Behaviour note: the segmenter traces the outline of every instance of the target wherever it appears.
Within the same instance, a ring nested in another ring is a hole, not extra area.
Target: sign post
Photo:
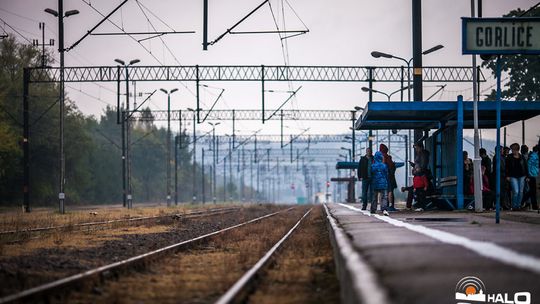
[[[497,55],[520,54],[540,54],[540,18],[536,17],[518,18],[514,17],[510,18],[464,18],[462,20],[462,29],[463,33],[462,40],[462,54],[480,54]]]

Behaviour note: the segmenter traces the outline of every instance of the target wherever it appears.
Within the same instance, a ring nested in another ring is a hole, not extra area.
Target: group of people
[[[536,191],[540,184],[539,171],[539,145],[534,146],[531,152],[527,146],[514,143],[508,147],[501,148],[500,169],[501,167],[500,188],[501,206],[507,210],[521,210],[527,207],[538,210],[538,205]],[[371,148],[367,148],[365,155],[359,160],[358,176],[362,183],[362,210],[366,210],[369,203],[371,213],[376,213],[378,204],[383,215],[389,215],[388,211],[396,211],[394,191],[398,186],[395,178],[396,166],[385,144],[380,144],[378,151],[373,155]],[[434,190],[432,173],[428,167],[430,154],[420,142],[414,144],[415,154],[414,162],[409,162],[413,169],[413,184],[409,187],[402,187],[401,192],[407,192],[406,208],[421,211],[425,209],[428,203],[426,196]],[[492,160],[484,148],[480,148],[483,203],[483,209],[488,210],[493,209],[495,204],[496,160],[494,155]],[[466,196],[474,194],[474,184],[473,163],[465,150],[463,166],[464,187],[463,191]]]
[[[534,146],[531,152],[526,145],[521,145],[514,143],[508,147],[501,148],[500,170],[500,198],[502,209],[517,211],[530,206],[533,210],[538,210],[538,205],[536,191],[538,187],[539,162],[538,145]],[[481,148],[480,150],[482,177],[483,209],[489,210],[494,208],[496,177],[496,162],[495,155],[491,160],[485,149]],[[468,157],[467,152],[464,152],[464,195],[474,195],[474,178],[472,162]]]
[[[394,190],[397,188],[397,184],[395,175],[396,171],[396,166],[389,152],[388,147],[384,144],[380,144],[379,149],[373,156],[371,148],[367,148],[364,156],[359,160],[358,175],[362,182],[362,210],[366,210],[369,202],[370,204],[370,213],[377,213],[377,206],[379,205],[383,215],[389,216],[389,211],[396,211]],[[423,172],[422,167],[426,169],[429,161],[429,153],[423,149],[423,147],[420,143],[415,146],[417,154],[415,161],[412,165],[414,166],[418,176],[423,176]],[[424,186],[418,188],[417,196],[424,195],[420,193]]]

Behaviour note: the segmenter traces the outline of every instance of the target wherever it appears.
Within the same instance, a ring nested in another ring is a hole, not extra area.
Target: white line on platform
[[[415,225],[385,216],[381,216],[376,214],[372,214],[368,211],[364,211],[355,207],[342,204],[338,204],[354,211],[360,212],[368,216],[373,216],[378,219],[398,227],[402,227],[407,229],[430,237],[445,243],[462,246],[482,256],[493,259],[506,264],[534,272],[540,274],[540,259],[505,248],[493,243],[489,242],[473,240],[468,238],[447,232],[419,225]]]

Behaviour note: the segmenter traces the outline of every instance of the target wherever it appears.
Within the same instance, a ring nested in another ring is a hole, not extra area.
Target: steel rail
[[[272,256],[279,248],[292,234],[300,224],[305,217],[314,209],[310,208],[290,230],[268,251],[265,254],[261,259],[238,280],[232,287],[215,302],[217,304],[225,304],[233,302],[247,287],[252,281],[256,276],[256,275],[268,262]]]
[[[46,292],[50,292],[58,289],[104,273],[112,271],[144,261],[166,252],[176,249],[182,246],[202,240],[225,232],[234,229],[274,216],[280,213],[288,211],[295,207],[292,207],[285,210],[282,210],[269,214],[235,225],[197,237],[171,245],[139,255],[120,261],[93,269],[58,280],[25,290],[15,294],[10,295],[0,298],[0,304],[13,302],[38,296]]]
[[[0,231],[0,235],[5,235],[19,233],[26,233],[41,232],[53,230],[57,230],[77,227],[77,228],[118,223],[127,222],[131,222],[161,218],[172,216],[177,216],[183,218],[189,218],[194,215],[208,215],[219,214],[223,212],[233,211],[239,209],[239,207],[235,208],[216,208],[207,210],[197,211],[182,214],[176,213],[168,214],[164,215],[160,215],[141,217],[118,219],[103,221],[80,223],[69,225],[64,225],[44,227],[31,228],[19,230],[14,230]]]

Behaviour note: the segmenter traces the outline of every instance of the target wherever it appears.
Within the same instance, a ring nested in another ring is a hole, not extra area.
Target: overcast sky
[[[238,27],[237,31],[275,30],[274,16],[281,30],[298,30],[309,29],[309,33],[285,40],[283,46],[276,34],[256,35],[228,35],[206,51],[202,51],[202,0],[181,1],[163,0],[130,0],[109,19],[127,32],[154,31],[195,31],[195,34],[168,35],[138,43],[128,36],[90,36],[66,55],[66,66],[97,65],[113,65],[115,57],[128,61],[135,58],[141,59],[140,65],[283,65],[286,57],[289,65],[352,65],[356,66],[401,65],[399,60],[371,58],[370,51],[377,50],[408,58],[412,57],[411,16],[411,1],[399,0],[368,1],[364,0],[317,1],[311,0],[272,0]],[[461,17],[470,16],[470,0],[423,0],[423,47],[427,49],[438,44],[445,45],[443,49],[423,57],[424,66],[471,65],[471,57],[461,55]],[[292,83],[292,89],[303,86],[296,99],[284,108],[291,109],[341,109],[346,110],[365,105],[368,95],[360,90],[364,83]],[[12,34],[5,22],[16,29],[29,40],[41,38],[38,21],[46,22],[46,40],[53,37],[58,43],[56,18],[42,11],[48,7],[57,10],[57,0],[0,0],[0,26]],[[122,1],[116,0],[65,0],[64,10],[78,9],[81,13],[65,19],[65,47],[70,46],[103,18],[96,11],[107,14]],[[202,92],[203,108],[209,107],[222,87],[225,92],[216,109],[260,109],[260,84],[239,82],[213,82]],[[213,40],[259,4],[263,0],[209,0],[209,40]],[[69,84],[68,95],[85,114],[100,115],[106,104],[115,104],[115,84]],[[172,97],[173,109],[195,107],[194,83],[137,83],[137,91],[148,92],[162,87],[169,89],[177,87],[181,90]],[[498,17],[515,8],[527,9],[537,2],[530,0],[484,0],[484,17]],[[347,132],[349,123],[288,122],[289,133],[298,133],[301,128],[311,127],[310,134]],[[472,92],[471,83],[451,84],[432,100],[455,100],[460,93],[469,100]],[[527,143],[532,144],[537,138],[540,122],[538,117],[527,122]],[[267,93],[267,108],[275,108],[288,96],[282,93]],[[159,94],[152,98],[150,105],[151,109],[165,109],[165,94]],[[247,134],[262,127],[260,123],[239,122],[240,131]],[[520,141],[522,128],[521,124],[508,129],[509,141]],[[120,32],[112,23],[106,22],[94,32]],[[387,85],[377,84],[376,89],[387,92],[393,92],[400,87],[398,83]],[[279,131],[277,123],[264,124],[264,133],[276,135]],[[269,83],[266,89],[283,90],[291,89],[287,83]],[[429,96],[437,89],[433,83],[426,83],[424,97]],[[230,133],[230,122],[223,122],[217,133]],[[487,72],[488,81],[482,88],[488,88],[494,84],[493,77]],[[493,132],[485,131],[484,137],[490,137]],[[385,96],[374,96],[381,101]],[[17,36],[18,41],[24,41],[21,36]],[[200,126],[203,131],[210,126]]]

